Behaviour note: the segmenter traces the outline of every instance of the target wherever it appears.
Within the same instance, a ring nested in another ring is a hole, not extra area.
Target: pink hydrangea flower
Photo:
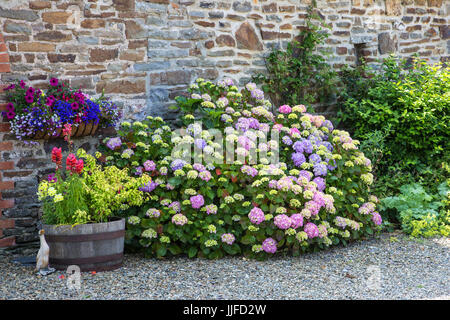
[[[304,232],[308,235],[308,238],[313,238],[319,236],[319,230],[317,226],[313,223],[310,222],[306,224],[304,228]]]
[[[202,195],[198,195],[190,197],[190,201],[191,201],[192,208],[196,209],[201,208],[204,204],[204,199]]]
[[[156,169],[156,165],[153,161],[149,160],[148,160],[143,163],[143,164],[145,171],[154,171]]]
[[[373,221],[375,225],[381,225],[382,221],[382,219],[379,213],[375,211],[376,212],[372,212],[372,221]]]
[[[291,128],[290,130],[290,134],[291,136],[295,134],[301,134],[298,128]]]
[[[292,108],[288,105],[283,105],[279,107],[279,112],[285,114],[291,113],[292,112]]]
[[[272,254],[276,252],[277,248],[277,241],[272,238],[266,238],[262,244],[262,247],[264,251],[268,253],[272,253]]]
[[[295,214],[294,214],[290,217],[292,224],[291,222],[291,227],[295,229],[299,228],[299,227],[303,226],[303,216],[301,214],[297,213]]]
[[[280,229],[285,230],[290,228],[292,224],[292,222],[291,220],[287,215],[283,214],[278,214],[274,219],[274,224]]]
[[[207,182],[212,178],[212,176],[210,172],[205,170],[206,171],[201,171],[199,174],[200,179]]]
[[[272,128],[273,130],[277,130],[278,132],[282,132],[281,131],[283,127],[283,125],[281,124],[274,124]]]
[[[313,201],[316,202],[319,207],[324,207],[325,205],[324,194],[321,192],[315,192],[313,196]]]
[[[317,215],[319,212],[321,207],[320,206],[317,202],[313,201],[308,201],[307,203],[306,201],[305,208],[308,209],[310,211],[312,215]]]
[[[221,238],[222,242],[228,244],[228,245],[232,245],[233,244],[235,240],[235,236],[233,234],[229,233],[224,233],[226,234],[222,234]]]
[[[250,212],[248,215],[249,218],[251,222],[255,224],[259,224],[265,220],[264,212],[259,208],[258,207],[254,207]]]

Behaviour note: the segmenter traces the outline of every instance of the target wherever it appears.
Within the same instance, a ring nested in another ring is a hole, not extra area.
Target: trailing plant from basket
[[[63,170],[63,157],[61,148],[54,147],[52,151],[52,161],[56,166],[55,173],[48,176],[47,180],[40,181],[38,189],[38,196],[42,204],[43,214],[42,219],[47,224],[67,224],[72,225],[93,222],[106,222],[110,216],[131,206],[141,206],[147,199],[146,195],[138,188],[143,184],[151,182],[150,175],[143,175],[139,177],[131,177],[126,169],[120,169],[114,166],[102,167],[94,156],[87,154],[84,149],[78,149],[76,155],[70,151],[65,161],[65,170]],[[70,125],[66,125],[65,136],[70,145]],[[100,154],[96,153],[97,159]]]
[[[189,99],[195,99],[197,105],[209,106],[208,111],[221,112],[218,128],[223,133],[224,140],[236,144],[236,153],[244,155],[247,162],[220,162],[224,156],[211,133],[195,120],[204,120],[208,114],[196,112],[188,106],[180,105],[187,125],[181,129],[182,136],[171,136],[171,130],[161,118],[148,117],[142,121],[121,123],[118,137],[105,139],[99,149],[106,164],[128,169],[131,176],[152,175],[152,182],[141,185],[140,190],[148,195],[151,200],[140,207],[135,206],[122,213],[127,219],[126,245],[135,248],[143,248],[148,255],[159,257],[184,253],[191,257],[219,258],[225,255],[242,254],[262,260],[277,252],[287,252],[297,255],[301,252],[322,249],[334,244],[343,243],[374,234],[380,228],[381,218],[376,209],[378,199],[369,192],[372,181],[371,162],[358,149],[359,142],[343,131],[334,129],[332,123],[323,117],[307,114],[305,105],[281,106],[276,115],[269,111],[273,107],[264,98],[264,94],[255,95],[256,85],[252,82],[239,91],[229,79],[216,84],[200,79],[191,87]],[[189,163],[182,159],[192,152],[191,146],[201,149],[204,155],[199,162]],[[258,164],[251,164],[249,149],[267,150],[267,156],[260,158]],[[280,134],[280,142],[271,136],[266,143],[256,140],[272,129]],[[280,163],[269,165],[268,160],[279,144]],[[233,98],[239,93],[239,99],[230,103],[230,91]]]
[[[81,125],[85,125],[90,124],[96,127],[99,125],[103,127],[114,125],[120,117],[117,107],[105,98],[103,94],[97,99],[92,99],[79,89],[77,90],[71,88],[62,81],[51,77],[48,90],[35,89],[31,86],[27,86],[23,80],[9,86],[5,89],[7,98],[7,109],[2,116],[11,122],[11,131],[20,140],[46,137],[56,137],[61,134],[61,130],[64,124],[71,124],[74,129]]]

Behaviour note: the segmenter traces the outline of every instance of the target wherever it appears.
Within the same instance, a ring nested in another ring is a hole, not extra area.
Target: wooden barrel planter
[[[125,219],[116,218],[112,218],[110,222],[78,225],[74,226],[68,225],[57,226],[51,225],[42,225],[45,232],[45,238],[50,248],[50,258],[49,262],[50,266],[59,270],[66,270],[69,265],[76,265],[80,267],[81,271],[107,271],[116,269],[121,267],[123,260],[123,256],[125,229]]]

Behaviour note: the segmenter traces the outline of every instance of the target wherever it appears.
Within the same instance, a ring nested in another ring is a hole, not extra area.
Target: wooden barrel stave
[[[50,265],[55,268],[61,270],[67,269],[68,265],[78,265],[82,271],[99,271],[114,270],[121,266],[123,258],[125,227],[125,219],[118,220],[105,223],[78,225],[72,228],[71,226],[56,226],[44,225],[46,240],[50,247]]]

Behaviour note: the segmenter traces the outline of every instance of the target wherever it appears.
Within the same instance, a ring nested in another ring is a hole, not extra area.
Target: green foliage
[[[442,161],[448,162],[450,152],[450,75],[448,67],[444,68],[440,65],[429,66],[424,61],[416,60],[409,67],[405,61],[400,61],[393,57],[389,57],[383,61],[380,72],[374,74],[369,67],[361,67],[359,78],[350,72],[350,77],[346,79],[345,72],[343,79],[347,89],[343,95],[344,102],[338,115],[339,121],[352,130],[354,135],[359,139],[366,139],[375,132],[382,133],[382,143],[379,150],[382,155],[378,174],[384,174],[389,171],[389,167],[399,165],[401,170],[414,170],[419,172]]]
[[[413,184],[403,185],[400,189],[401,193],[397,196],[391,197],[387,197],[381,200],[382,205],[388,209],[393,209],[397,211],[401,219],[402,229],[407,233],[414,237],[422,236],[427,237],[443,235],[447,237],[450,233],[450,198],[449,179],[438,186],[438,193],[434,195],[427,193],[423,186],[417,183]]]
[[[43,203],[43,221],[47,224],[72,224],[73,214],[77,211],[85,212],[89,209],[86,203],[86,196],[83,184],[81,178],[76,174],[71,174],[63,181],[61,174],[57,174],[57,183],[48,182],[44,180],[39,185],[39,190],[38,192],[39,198]],[[77,217],[74,220],[79,221]]]
[[[111,215],[118,214],[120,210],[125,210],[132,206],[141,206],[146,200],[146,195],[138,188],[144,183],[151,181],[150,176],[134,177],[130,176],[127,169],[121,170],[114,166],[101,167],[94,157],[88,154],[82,149],[78,149],[77,156],[84,161],[84,169],[79,173],[71,172],[67,169],[63,172],[61,168],[56,171],[55,179],[41,181],[38,190],[39,201],[42,201],[43,214],[42,218],[44,223],[57,225],[66,224],[72,225],[96,222],[106,222]]]
[[[285,104],[292,105],[304,104],[307,105],[328,100],[335,91],[335,86],[337,78],[335,73],[326,61],[329,53],[319,47],[326,45],[325,42],[329,35],[323,28],[324,24],[322,20],[314,13],[312,5],[308,10],[308,15],[306,19],[306,28],[302,30],[296,39],[288,43],[286,50],[277,49],[272,51],[266,59],[266,65],[267,73],[258,74],[252,78],[258,84],[262,84],[263,91],[267,92],[275,105],[281,105]]]

